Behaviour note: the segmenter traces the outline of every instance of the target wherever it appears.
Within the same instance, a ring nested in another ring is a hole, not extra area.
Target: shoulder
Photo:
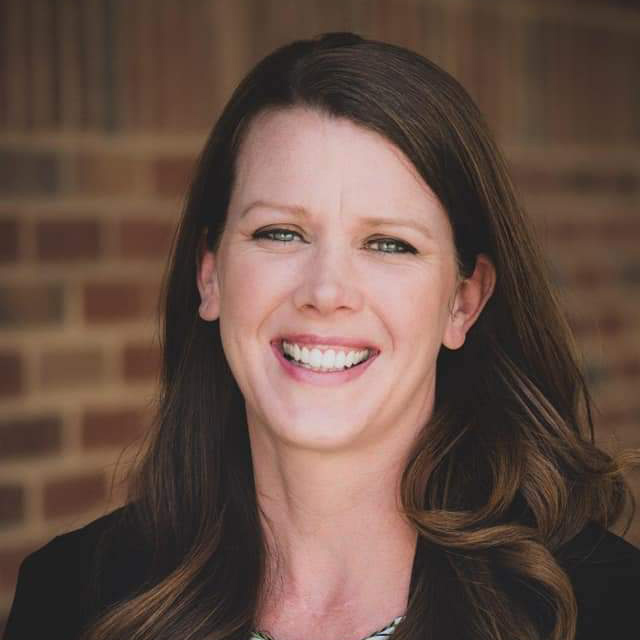
[[[637,632],[637,609],[640,604],[640,550],[622,538],[592,521],[572,540],[559,551],[558,560],[568,574],[573,586],[578,608],[578,631],[575,640],[589,640],[593,638],[614,637],[619,640],[634,637]]]
[[[57,565],[71,559],[75,560],[79,558],[89,549],[94,548],[100,544],[105,534],[123,523],[126,513],[126,507],[121,507],[93,521],[82,527],[60,535],[56,536],[45,545],[27,556],[22,563],[22,567]]]
[[[131,529],[129,507],[122,507],[82,527],[56,537],[24,559],[20,567],[14,600],[7,623],[4,640],[38,636],[42,629],[54,628],[60,631],[60,637],[76,638],[84,625],[100,608],[120,598],[141,579],[143,572],[143,554],[137,553],[140,542]]]

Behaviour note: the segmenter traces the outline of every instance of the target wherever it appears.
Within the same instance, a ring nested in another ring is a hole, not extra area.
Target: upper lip
[[[341,336],[321,336],[313,334],[283,334],[274,339],[274,342],[280,342],[283,340],[300,344],[321,344],[361,348],[359,349],[367,348],[379,351],[378,347],[367,341],[360,338]]]

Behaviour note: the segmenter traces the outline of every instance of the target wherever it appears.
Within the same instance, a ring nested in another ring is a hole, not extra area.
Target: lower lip
[[[294,365],[288,360],[284,356],[279,347],[276,343],[272,343],[271,346],[278,360],[281,364],[286,373],[296,380],[320,386],[336,386],[352,380],[362,375],[374,360],[378,357],[379,353],[372,356],[364,362],[356,366],[342,371],[330,372],[318,372]]]

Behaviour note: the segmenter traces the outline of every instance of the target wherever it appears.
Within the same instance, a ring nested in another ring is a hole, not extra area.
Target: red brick
[[[84,447],[91,449],[102,447],[124,447],[130,444],[143,434],[148,423],[148,412],[143,409],[96,409],[86,410],[83,417],[82,434]]]
[[[625,324],[624,320],[621,315],[614,312],[609,312],[604,314],[597,319],[597,328],[600,334],[607,336],[613,336],[618,335],[623,331]]]
[[[14,219],[4,219],[0,221],[0,264],[14,262],[18,259],[18,233],[18,222]]]
[[[610,429],[620,425],[625,424],[628,418],[629,411],[623,408],[607,408],[606,410],[602,410],[600,415],[597,420],[597,431],[600,432],[605,429]]]
[[[526,166],[514,164],[512,168],[512,173],[514,181],[518,186],[520,191],[527,192],[538,193],[542,191],[556,191],[560,189],[562,185],[562,181],[558,172],[550,172],[539,166]]]
[[[47,519],[77,514],[100,505],[107,498],[107,485],[105,475],[96,471],[67,477],[49,481],[44,486],[43,497],[44,515]]]
[[[615,7],[621,7],[635,9],[637,8],[637,0],[567,0],[563,3],[566,7],[570,7],[570,11],[575,15],[587,8],[588,9],[590,5],[597,6],[603,6],[608,8]],[[538,0],[538,4],[544,4],[557,5],[557,0]]]
[[[64,315],[64,292],[62,284],[31,284],[20,286],[0,286],[0,327],[16,327],[52,325],[61,323]]]
[[[20,565],[26,556],[35,550],[39,545],[23,545],[15,547],[0,549],[0,591],[13,591],[17,580]]]
[[[128,258],[159,259],[165,259],[168,254],[175,229],[175,224],[167,222],[152,220],[127,220],[120,223],[120,238],[121,256]]]
[[[56,221],[40,221],[36,227],[36,252],[39,259],[45,261],[63,261],[84,260],[96,258],[100,252],[100,230],[99,225],[96,221],[80,220]]]
[[[154,164],[153,169],[155,184],[155,190],[160,196],[172,197],[185,195],[187,189],[193,176],[195,168],[195,159],[191,156],[183,157],[170,157],[158,158]]]
[[[142,160],[126,155],[107,154],[109,155],[79,154],[75,159],[76,175],[76,190],[80,193],[109,196],[129,194],[136,191],[139,177],[142,169]]]
[[[624,284],[634,286],[640,284],[640,262],[636,263],[631,263],[623,265],[619,275],[620,279]]]
[[[57,416],[44,416],[0,422],[0,460],[9,458],[38,456],[60,450],[61,440],[61,419]]]
[[[94,384],[104,379],[104,364],[103,355],[99,349],[93,348],[65,348],[46,351],[41,355],[40,383],[48,389],[59,388],[79,387]]]
[[[24,517],[24,492],[23,487],[16,485],[4,485],[0,487],[0,526],[18,523],[22,521]]]
[[[157,311],[159,288],[158,283],[128,282],[93,282],[84,286],[84,312],[86,321],[90,323],[113,322],[153,317]]]
[[[22,360],[16,352],[0,352],[0,397],[7,396],[16,395],[22,392],[24,386]]]
[[[131,344],[124,347],[124,376],[126,380],[134,381],[148,379],[156,379],[160,371],[160,364],[161,360],[159,347],[155,345],[145,344]]]
[[[594,231],[600,240],[613,241],[624,241],[633,240],[637,242],[640,238],[640,220],[635,219],[635,211],[629,211],[623,219],[608,219],[601,221]]]
[[[53,153],[11,150],[0,150],[0,193],[7,195],[38,195],[51,194],[57,190],[59,179],[59,164],[58,159]]]
[[[608,170],[571,167],[564,169],[553,167],[549,168],[538,166],[513,165],[512,170],[514,181],[521,192],[538,194],[544,192],[551,194],[566,192],[586,194],[601,192],[612,192],[618,194],[632,194],[637,192],[640,187],[640,179],[630,171],[612,169]]]
[[[580,238],[584,234],[586,225],[581,224],[571,221],[567,221],[555,218],[548,224],[548,229],[550,240],[565,243],[568,241],[574,241]]]
[[[611,282],[614,276],[603,267],[587,266],[582,266],[577,268],[570,279],[576,286],[591,289]]]
[[[620,375],[630,378],[634,378],[640,376],[640,359],[635,358],[627,360],[619,364],[616,368]]]

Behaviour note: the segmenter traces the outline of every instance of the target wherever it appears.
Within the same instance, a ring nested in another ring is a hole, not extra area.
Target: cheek
[[[233,327],[229,327],[232,332],[239,328],[256,330],[274,306],[290,288],[290,283],[286,280],[291,278],[292,269],[283,263],[279,269],[265,263],[250,254],[238,255],[232,260],[228,260],[225,266],[222,290],[221,311],[221,324],[223,315],[233,319]]]
[[[367,279],[367,289],[372,297],[376,299],[385,308],[392,308],[397,314],[409,316],[405,320],[423,318],[428,313],[430,318],[436,310],[442,306],[445,297],[444,286],[444,278],[434,270],[417,270],[408,272],[378,271]]]
[[[429,350],[438,349],[442,339],[448,316],[448,300],[450,293],[445,284],[446,279],[439,274],[422,272],[421,277],[392,278],[392,282],[385,282],[383,278],[378,280],[368,288],[375,300],[377,312],[385,323],[394,340],[403,345],[413,344],[416,349],[420,344]]]

